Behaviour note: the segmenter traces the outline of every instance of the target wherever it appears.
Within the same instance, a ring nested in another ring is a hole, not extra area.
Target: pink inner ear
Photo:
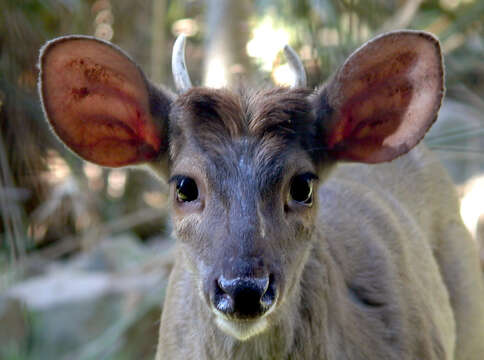
[[[327,143],[335,158],[371,163],[391,160],[400,155],[407,152],[420,141],[435,119],[443,93],[442,74],[442,67],[439,49],[435,39],[426,37],[414,32],[388,34],[376,39],[360,49],[347,61],[328,88],[329,102],[335,110],[327,130]]]
[[[45,110],[55,132],[71,149],[85,159],[104,166],[115,167],[145,162],[156,158],[162,146],[160,132],[149,111],[149,98],[146,84],[137,67],[122,53],[106,44],[90,39],[75,38],[53,43],[46,49],[41,61],[42,71],[42,94]]]

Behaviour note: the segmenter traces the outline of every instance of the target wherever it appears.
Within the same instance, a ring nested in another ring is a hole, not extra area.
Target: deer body
[[[426,33],[407,31],[384,34],[355,51],[327,84],[313,91],[305,88],[305,75],[298,76],[297,88],[277,88],[258,91],[192,88],[182,59],[183,45],[175,43],[174,74],[180,96],[175,96],[151,84],[130,58],[121,50],[105,42],[81,36],[59,38],[42,48],[39,88],[45,113],[55,133],[79,156],[103,166],[146,164],[170,183],[174,226],[178,241],[176,258],[165,300],[156,359],[480,359],[484,351],[484,289],[475,246],[460,220],[456,193],[445,171],[422,145],[417,145],[436,117],[443,94],[443,70],[438,40]],[[291,49],[287,49],[288,58],[296,72],[303,69]]]

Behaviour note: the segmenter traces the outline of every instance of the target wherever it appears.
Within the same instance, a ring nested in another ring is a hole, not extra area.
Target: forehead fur
[[[302,147],[308,149],[312,140],[314,123],[310,104],[308,100],[311,91],[306,89],[273,88],[264,90],[252,91],[245,89],[234,92],[223,89],[193,88],[178,98],[173,109],[171,120],[171,153],[173,160],[187,142],[193,143],[209,154],[218,155],[222,151],[227,151],[227,145],[238,139],[244,139],[255,140],[260,144],[261,152],[277,152],[294,142],[300,143]]]

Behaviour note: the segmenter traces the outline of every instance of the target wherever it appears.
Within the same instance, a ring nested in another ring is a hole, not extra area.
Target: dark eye
[[[290,195],[293,200],[300,203],[307,205],[311,205],[313,200],[313,181],[316,177],[315,175],[307,173],[309,174],[304,174],[295,176],[292,180],[290,188]]]
[[[190,202],[196,200],[198,197],[198,189],[196,184],[194,180],[188,177],[178,177],[176,180],[176,197],[179,202]]]

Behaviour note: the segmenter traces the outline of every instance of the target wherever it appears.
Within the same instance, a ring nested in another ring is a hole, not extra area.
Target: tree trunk
[[[214,87],[220,87],[232,84],[236,81],[239,76],[247,70],[249,62],[246,50],[246,46],[249,34],[249,28],[247,22],[249,15],[251,4],[251,0],[207,0],[206,14],[207,24],[205,51],[204,78],[204,85]]]

